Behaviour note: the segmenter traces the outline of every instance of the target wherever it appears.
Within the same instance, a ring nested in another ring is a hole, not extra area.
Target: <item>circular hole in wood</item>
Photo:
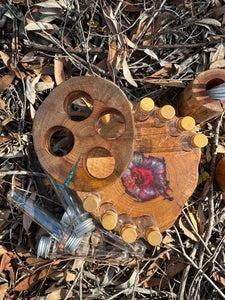
[[[223,79],[219,78],[215,78],[207,82],[206,86],[206,90],[208,90],[217,86],[225,82]]]
[[[93,101],[89,94],[86,93],[82,91],[74,91],[68,95],[65,101],[65,109],[72,121],[82,121],[87,119],[91,114],[93,110]]]
[[[108,177],[113,173],[115,166],[115,159],[107,149],[101,147],[97,147],[92,149],[91,149],[88,154],[86,160],[86,167],[89,174],[93,177],[97,179],[104,179]]]
[[[54,127],[49,130],[47,134],[47,147],[50,153],[54,154],[56,156],[61,157],[67,155],[72,149],[74,145],[74,137],[71,131],[64,127],[60,126],[56,127]]]
[[[119,111],[115,110],[108,110],[103,112],[97,122],[97,130],[98,132],[103,138],[108,139],[115,139],[120,137],[124,133],[126,126],[125,119],[124,117]]]

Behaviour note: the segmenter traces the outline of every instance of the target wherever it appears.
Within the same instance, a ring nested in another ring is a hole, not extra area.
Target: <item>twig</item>
[[[182,249],[182,252],[177,249],[173,247],[170,247],[176,251],[176,252],[181,253],[182,253],[187,260],[191,263],[194,268],[198,270],[199,268],[197,264],[188,256],[184,248],[184,246],[179,233],[175,225],[173,227],[175,230],[179,240],[180,245]],[[225,299],[225,295],[220,289],[210,278],[210,277],[203,272],[203,270],[199,270],[200,274],[204,276],[209,283],[214,287],[223,298],[224,299]]]
[[[2,177],[8,175],[21,175],[36,176],[47,177],[47,175],[43,173],[28,171],[21,171],[17,170],[13,170],[11,171],[0,171],[0,177]]]

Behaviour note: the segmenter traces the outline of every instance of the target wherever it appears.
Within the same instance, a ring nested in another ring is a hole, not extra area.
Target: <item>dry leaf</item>
[[[216,52],[213,57],[211,62],[214,63],[212,62],[223,60],[224,58],[225,52],[225,48],[222,43],[221,45],[220,43],[219,47],[218,47]]]
[[[65,290],[67,289],[60,287],[58,287],[54,289],[56,290],[47,295],[48,296],[44,299],[47,300],[60,300],[65,298],[68,292],[68,290]],[[67,297],[68,300],[70,298],[73,297],[73,295],[72,290]]]
[[[15,112],[12,114],[7,118],[3,120],[1,124],[2,126],[6,126],[8,123],[12,121],[17,112]]]
[[[173,260],[168,261],[167,268],[167,275],[172,278],[179,273],[182,272],[187,265],[187,263],[183,262],[185,261],[180,258],[173,259],[175,258],[171,259]]]
[[[198,241],[194,234],[186,227],[184,225],[182,222],[182,217],[180,217],[179,220],[179,225],[182,230],[183,230],[184,234],[192,240],[197,242]]]
[[[156,60],[159,61],[158,57],[153,51],[149,49],[145,49],[144,52],[146,54],[150,56]]]
[[[129,69],[126,59],[126,55],[125,54],[123,61],[123,74],[126,80],[132,85],[136,87],[137,87],[137,83],[134,80]]]
[[[221,27],[221,23],[217,20],[212,18],[205,18],[201,20],[196,22],[196,24],[203,25],[211,25]]]
[[[37,6],[49,8],[60,8],[60,9],[62,8],[58,2],[59,1],[54,1],[56,0],[52,1],[51,0],[49,1],[48,1],[37,3],[34,4]]]
[[[0,300],[3,300],[7,291],[8,287],[8,283],[3,283],[5,284],[1,284],[0,287]]]
[[[65,81],[64,66],[64,62],[63,64],[64,58],[60,57],[60,55],[56,55],[58,56],[55,56],[54,63],[54,71],[55,81],[57,85],[58,85],[64,81]]]
[[[201,236],[204,232],[206,221],[207,221],[203,211],[202,205],[201,201],[198,206],[197,214],[199,226],[199,232]]]
[[[109,49],[107,59],[107,67],[110,74],[113,80],[114,80],[115,75],[114,75],[115,73],[115,69],[114,69],[116,61],[117,46],[116,41],[112,41],[109,45]]]
[[[48,275],[53,272],[53,269],[49,270],[49,268],[45,268],[44,270],[37,272],[34,274],[27,277],[19,283],[14,287],[13,291],[22,291],[26,290],[30,288],[34,285],[39,281],[44,278]]]
[[[0,256],[8,252],[7,251],[7,250],[4,246],[0,245]]]
[[[6,67],[7,65],[8,69],[10,65],[10,57],[6,54],[4,52],[0,51],[0,55]]]
[[[223,273],[221,272],[215,271],[212,275],[215,280],[216,281],[220,283],[224,286],[225,286],[225,277]]]
[[[225,153],[225,147],[221,145],[218,145],[216,151],[218,153]]]
[[[209,69],[210,69],[225,68],[225,60],[224,59],[216,61],[210,65]]]
[[[196,213],[194,207],[191,207],[186,205],[187,207],[187,209],[191,222],[195,228],[196,232],[198,232],[198,225],[196,219]]]
[[[15,72],[11,70],[8,72],[9,73],[0,78],[0,92],[2,91],[12,83],[15,77]]]
[[[57,31],[59,30],[58,26],[57,26],[54,24],[49,23],[45,22],[32,22],[28,24],[25,27],[26,30],[29,31],[41,31],[50,30]]]

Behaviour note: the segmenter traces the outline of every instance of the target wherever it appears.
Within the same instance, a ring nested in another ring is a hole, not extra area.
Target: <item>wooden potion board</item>
[[[168,124],[161,128],[153,127],[153,121],[151,117],[146,122],[135,122],[136,131],[133,157],[129,166],[120,178],[116,182],[100,191],[102,199],[102,203],[107,202],[113,203],[116,209],[118,214],[129,213],[134,220],[143,215],[150,215],[162,233],[172,226],[183,208],[185,203],[192,194],[197,184],[198,176],[198,167],[200,158],[201,150],[197,149],[189,152],[182,151],[181,137],[171,137],[169,134]],[[86,193],[78,192],[79,197],[82,199]],[[99,217],[99,210],[94,216]]]

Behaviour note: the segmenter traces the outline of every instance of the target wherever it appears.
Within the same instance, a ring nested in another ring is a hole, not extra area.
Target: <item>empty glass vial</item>
[[[154,112],[154,126],[158,128],[162,127],[170,121],[175,115],[175,109],[170,105],[166,105],[158,109]]]
[[[104,202],[100,207],[100,220],[103,227],[107,230],[113,230],[117,225],[118,216],[115,208],[113,204],[109,202]]]
[[[76,232],[78,238],[87,232],[94,230],[95,226],[93,222],[93,220],[90,216],[83,208],[77,196],[68,188],[55,181],[51,178],[49,178],[52,185],[55,191],[65,210],[65,212],[60,222],[63,226],[68,227],[66,228],[72,227],[75,234]]]
[[[150,98],[146,98],[148,97],[144,98],[138,103],[138,104],[135,111],[134,118],[138,121],[143,121],[147,120],[150,115],[152,114],[154,107],[154,101]]]
[[[92,213],[96,211],[99,207],[101,203],[101,197],[100,193],[88,193],[84,196],[83,201],[83,207],[85,211]]]
[[[80,246],[74,254],[77,257],[85,257],[85,259],[91,258],[97,261],[116,263],[126,263],[129,259],[129,255],[128,251],[119,249],[114,246],[106,245],[94,247],[89,243],[82,241],[79,246]],[[57,241],[50,237],[42,236],[38,244],[37,255],[39,257],[49,258],[53,259],[55,255],[60,254],[66,254],[69,252],[64,249],[57,246]]]
[[[137,219],[137,224],[140,230],[142,237],[143,237],[147,240],[150,245],[155,246],[160,245],[160,244],[162,240],[162,236],[159,229],[156,225],[155,223],[149,215],[145,215],[140,217]]]
[[[52,216],[43,208],[35,203],[31,203],[25,200],[20,193],[10,190],[7,196],[8,200],[14,205],[21,210],[40,226],[46,230],[57,242],[59,244],[67,250],[72,253],[73,253],[78,246],[81,240],[75,233],[62,226],[54,216]]]
[[[181,118],[179,118],[170,123],[169,128],[170,136],[171,136],[175,137],[180,135],[184,133],[193,129],[195,125],[195,121],[192,117],[188,116]]]
[[[208,143],[208,139],[204,134],[198,133],[197,134],[187,135],[189,136],[184,136],[181,138],[182,148],[185,151],[190,151],[194,149],[205,147]]]
[[[130,215],[125,213],[118,216],[118,227],[120,235],[125,242],[131,244],[129,243],[133,243],[136,240],[137,236],[136,226],[132,219]]]

